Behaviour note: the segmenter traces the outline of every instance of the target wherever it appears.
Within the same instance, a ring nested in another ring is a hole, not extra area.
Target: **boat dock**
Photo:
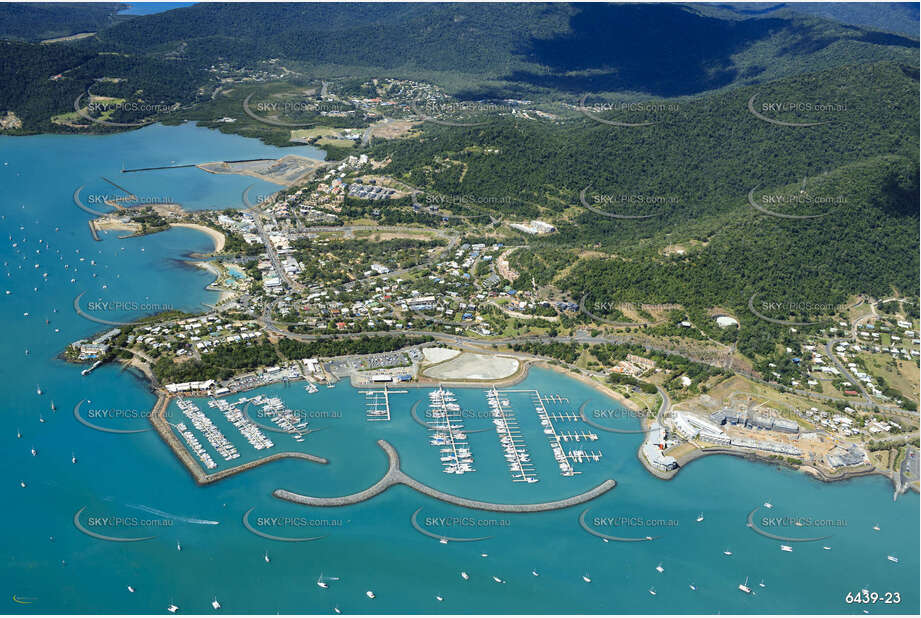
[[[255,450],[261,450],[273,448],[274,444],[270,439],[265,436],[259,428],[246,417],[243,414],[238,407],[241,401],[233,404],[223,399],[217,399],[211,398],[208,403],[209,407],[218,408],[223,414],[226,419],[233,424]]]
[[[564,412],[560,413],[550,413],[549,418],[554,421],[561,422],[577,422],[581,421],[581,417],[579,415],[572,412]]]
[[[536,483],[538,479],[534,465],[530,462],[530,456],[526,444],[508,400],[504,398],[494,386],[491,390],[487,391],[487,400],[491,410],[491,415],[504,452],[514,482]]]
[[[261,394],[253,398],[242,397],[237,403],[254,404],[261,407],[264,414],[270,418],[282,431],[289,434],[298,442],[303,442],[304,438],[303,436],[307,431],[308,422],[285,406],[281,399],[277,397],[266,397]]]
[[[390,394],[407,394],[408,390],[391,390],[386,386],[381,390],[364,390],[366,402],[366,416],[368,421],[391,421],[391,412],[389,398]]]
[[[239,453],[236,448],[201,410],[195,403],[185,399],[179,398],[177,404],[179,408],[197,430],[203,434],[214,449],[227,461],[239,458]]]
[[[528,393],[537,412],[543,433],[547,436],[551,449],[560,469],[561,475],[570,477],[582,473],[573,468],[573,463],[594,462],[600,461],[602,455],[601,451],[587,451],[583,449],[575,449],[565,450],[561,444],[571,442],[594,441],[598,440],[598,435],[589,431],[559,431],[554,422],[562,422],[581,421],[581,417],[571,412],[550,413],[547,409],[547,404],[559,404],[568,403],[569,399],[558,395],[542,395],[537,389],[532,390],[505,390],[500,393]]]
[[[432,433],[430,444],[442,447],[440,459],[445,473],[452,474],[462,474],[476,470],[472,466],[473,460],[467,440],[460,412],[460,407],[457,403],[454,393],[441,387],[429,394],[430,403],[429,408],[433,420],[430,426]]]

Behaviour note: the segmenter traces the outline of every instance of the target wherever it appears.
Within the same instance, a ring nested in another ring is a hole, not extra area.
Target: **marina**
[[[208,402],[209,407],[216,408],[221,411],[226,419],[237,428],[247,441],[255,450],[259,451],[272,448],[274,444],[270,439],[265,436],[259,428],[245,417],[238,407],[240,403],[245,403],[245,398],[233,404],[223,399],[216,399],[212,398]]]
[[[440,388],[429,393],[429,412],[431,419],[432,433],[430,441],[431,445],[440,447],[440,459],[444,472],[448,474],[462,474],[475,471],[472,466],[473,460],[460,411],[460,407],[453,392]]]
[[[176,402],[181,411],[189,420],[194,428],[203,434],[214,449],[228,462],[240,457],[238,450],[201,410],[196,404],[187,399],[179,398]],[[201,460],[201,455],[197,452]]]
[[[567,412],[554,414],[547,410],[547,404],[563,404],[569,402],[568,398],[558,395],[543,395],[536,389],[511,389],[496,392],[502,395],[513,393],[525,393],[529,394],[538,416],[542,431],[548,439],[549,444],[562,476],[571,477],[582,473],[574,469],[572,463],[597,462],[601,460],[602,454],[600,450],[573,449],[565,450],[562,443],[579,442],[593,442],[599,439],[597,434],[589,431],[559,431],[553,422],[576,422],[581,421],[581,416]]]
[[[240,399],[237,403],[248,403],[261,407],[263,414],[269,418],[283,431],[287,433],[297,442],[303,442],[305,433],[307,432],[308,422],[286,407],[283,401],[278,397],[266,397],[261,394],[251,398],[245,397]]]
[[[531,462],[525,441],[511,407],[509,400],[504,398],[496,388],[491,388],[486,395],[494,425],[502,447],[506,461],[514,482],[537,483],[538,479],[535,466]]]

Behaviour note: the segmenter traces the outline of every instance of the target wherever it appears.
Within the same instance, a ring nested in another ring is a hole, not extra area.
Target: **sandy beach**
[[[170,227],[183,227],[197,230],[208,235],[214,243],[214,253],[217,253],[223,250],[226,240],[224,234],[212,228],[198,224],[190,223],[172,223]]]

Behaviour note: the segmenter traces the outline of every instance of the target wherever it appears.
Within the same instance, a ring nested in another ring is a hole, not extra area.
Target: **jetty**
[[[366,416],[368,421],[391,421],[390,394],[407,394],[408,390],[391,390],[385,385],[384,388],[379,390],[367,390],[363,391],[366,399]]]
[[[386,452],[389,462],[387,473],[376,483],[367,489],[350,495],[338,497],[312,497],[277,488],[273,493],[276,498],[305,506],[330,507],[347,506],[368,500],[382,493],[394,485],[405,485],[427,496],[452,505],[478,510],[495,512],[526,513],[541,512],[566,508],[587,502],[608,492],[616,486],[616,481],[610,479],[583,493],[560,500],[527,504],[509,504],[493,503],[463,498],[434,489],[410,477],[401,470],[399,455],[392,445],[384,440],[378,440],[377,444]]]
[[[538,479],[535,468],[530,461],[530,456],[523,435],[520,430],[508,400],[502,398],[498,390],[494,387],[487,392],[487,399],[497,434],[514,481],[519,482],[536,483]]]

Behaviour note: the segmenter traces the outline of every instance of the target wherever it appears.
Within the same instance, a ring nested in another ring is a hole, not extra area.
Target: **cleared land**
[[[422,371],[424,376],[432,378],[446,380],[498,380],[511,376],[518,370],[519,360],[508,357],[476,354],[464,352],[452,359]]]

